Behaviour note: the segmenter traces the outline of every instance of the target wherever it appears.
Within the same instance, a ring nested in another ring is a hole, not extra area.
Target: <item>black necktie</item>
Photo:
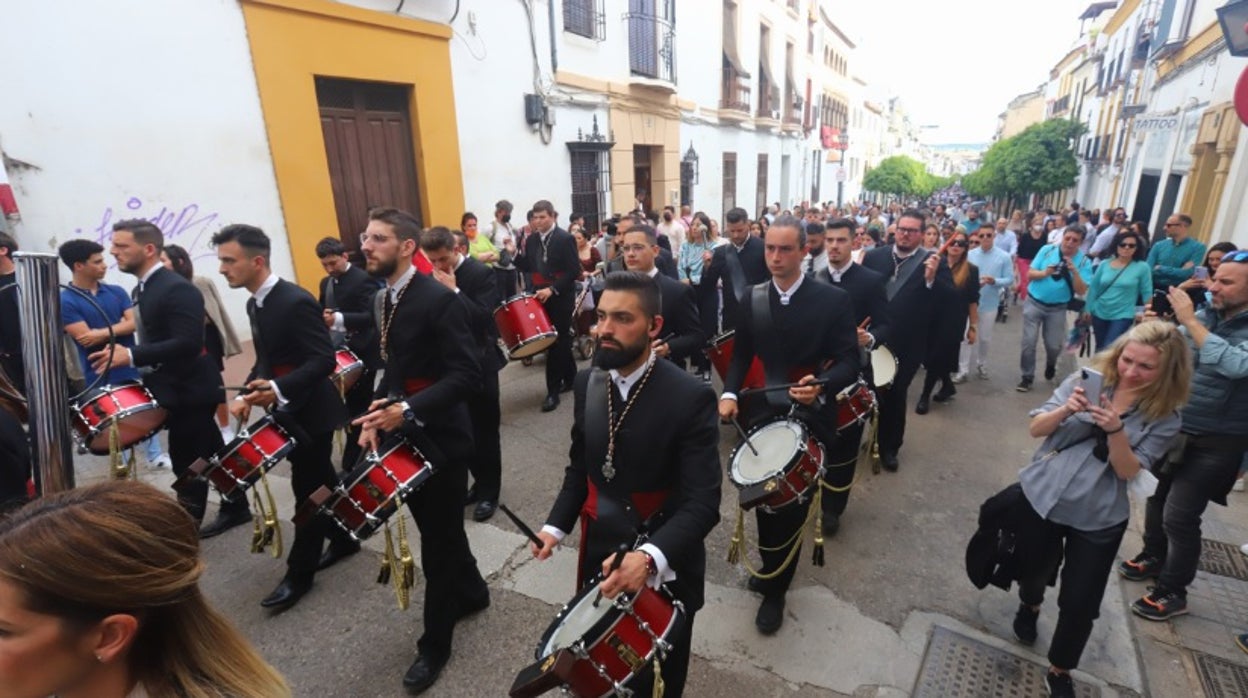
[[[246,308],[250,323],[253,340],[253,346],[256,356],[256,361],[255,365],[257,377],[268,379],[272,378],[269,358],[262,339],[258,317],[258,308],[255,298],[253,297],[247,300]]]
[[[327,283],[325,300],[326,308],[333,310],[338,310],[336,302],[336,293],[337,277],[330,276]]]
[[[807,268],[807,274],[814,274],[814,258],[812,255],[808,261]]]

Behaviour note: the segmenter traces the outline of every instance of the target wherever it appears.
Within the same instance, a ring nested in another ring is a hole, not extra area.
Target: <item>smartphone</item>
[[[1193,274],[1192,278],[1199,281],[1207,281],[1209,278],[1209,271],[1207,267],[1202,266],[1198,266],[1193,270]]]
[[[1080,374],[1080,384],[1084,391],[1086,399],[1093,405],[1099,405],[1101,394],[1103,390],[1103,374],[1094,369],[1088,368],[1082,368]]]
[[[1168,292],[1164,289],[1155,289],[1152,297],[1151,310],[1159,316],[1173,315],[1173,309],[1168,297]]]

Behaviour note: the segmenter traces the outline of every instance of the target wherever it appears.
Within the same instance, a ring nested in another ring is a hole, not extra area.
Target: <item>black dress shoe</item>
[[[273,591],[261,601],[260,605],[264,608],[271,609],[277,612],[288,610],[296,604],[310,589],[312,585],[311,579],[297,581],[286,576]]]
[[[564,393],[570,392],[574,389],[574,385],[572,381],[567,381],[563,383],[562,382],[559,392]]]
[[[214,520],[202,527],[199,532],[200,539],[205,539],[217,536],[234,527],[252,522],[252,514],[248,510],[234,511],[223,510],[218,513]]]
[[[466,494],[464,501],[464,505],[466,506],[474,504],[478,502],[479,498],[474,486],[469,488]]]
[[[896,472],[899,467],[899,460],[896,452],[881,452],[880,456],[882,468],[891,472]]]
[[[766,581],[760,578],[752,575],[747,579],[747,589],[752,592],[759,593],[765,593],[766,589]]]
[[[541,412],[551,412],[558,408],[560,403],[560,399],[557,393],[553,394],[548,394],[541,405]]]
[[[839,514],[823,512],[822,517],[822,532],[824,536],[829,537],[835,536],[839,530],[840,522],[840,518]]]
[[[760,633],[767,635],[773,635],[782,627],[785,604],[785,596],[781,594],[774,594],[764,597],[756,615],[755,624]]]
[[[916,414],[923,415],[928,413],[930,409],[930,397],[922,394],[916,404],[915,411]]]
[[[486,609],[490,606],[491,600],[487,589],[484,595],[478,599],[467,601],[460,601],[458,619],[461,620]]]
[[[415,695],[423,692],[434,684],[445,664],[446,660],[437,661],[424,655],[418,655],[405,674],[403,680],[403,685],[411,695]]]
[[[348,557],[354,555],[360,551],[361,547],[359,543],[354,541],[349,545],[339,545],[331,544],[322,555],[319,560],[317,567],[317,571],[325,569]]]
[[[497,509],[497,502],[486,499],[477,503],[472,515],[473,520],[477,522],[484,522],[491,518],[495,513]]]
[[[955,396],[957,392],[956,388],[952,385],[946,385],[939,390],[933,397],[934,402],[943,403],[947,402]]]

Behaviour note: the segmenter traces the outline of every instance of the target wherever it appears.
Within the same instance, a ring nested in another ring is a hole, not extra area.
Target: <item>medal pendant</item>
[[[610,480],[615,476],[616,472],[613,466],[612,460],[609,456],[604,462],[602,469],[602,473],[605,479]]]

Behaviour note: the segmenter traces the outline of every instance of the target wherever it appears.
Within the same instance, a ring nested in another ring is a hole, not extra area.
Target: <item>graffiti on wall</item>
[[[192,260],[207,258],[215,259],[215,253],[209,246],[211,236],[219,227],[220,213],[202,208],[199,203],[190,203],[179,206],[146,201],[137,196],[131,196],[122,206],[116,209],[107,205],[95,219],[94,227],[75,229],[74,237],[85,237],[102,245],[107,250],[111,243],[113,225],[118,221],[137,218],[151,222],[161,229],[167,244],[176,244],[186,249]]]

